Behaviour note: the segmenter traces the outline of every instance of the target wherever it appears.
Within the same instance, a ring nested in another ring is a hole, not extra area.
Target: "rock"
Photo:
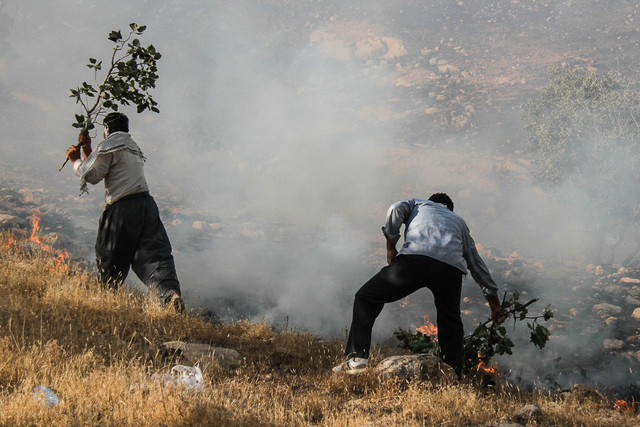
[[[606,303],[600,303],[593,306],[593,311],[599,314],[612,315],[616,315],[621,313],[622,311],[621,307],[612,304]]]
[[[640,362],[640,351],[631,351],[627,352],[618,354],[618,357],[623,361],[627,362],[636,363]]]
[[[514,415],[514,420],[521,424],[526,424],[531,421],[535,421],[535,422],[539,421],[543,414],[541,408],[534,404],[530,404],[520,408]]]
[[[622,340],[612,339],[605,339],[603,343],[603,347],[607,350],[617,350],[621,349],[624,345],[624,343]]]
[[[180,341],[172,341],[162,344],[166,348],[178,352],[185,357],[198,359],[209,358],[218,362],[226,367],[230,367],[237,366],[242,360],[242,356],[236,350],[219,347],[214,347],[207,344],[195,343],[187,343]]]
[[[625,303],[631,305],[640,306],[640,299],[636,297],[630,295],[625,298]]]
[[[201,230],[205,229],[207,225],[206,224],[205,222],[199,220],[195,220],[192,224],[192,228],[196,230]]]
[[[13,215],[5,214],[0,214],[0,229],[23,228],[27,226],[28,222],[24,219]]]
[[[446,364],[439,357],[428,355],[407,355],[405,356],[394,356],[384,359],[376,368],[377,373],[381,378],[386,379],[392,378],[399,379],[443,380],[450,383],[458,378],[452,367]]]
[[[602,290],[612,296],[617,296],[623,294],[624,290],[625,289],[621,286],[613,284],[609,284],[609,285],[604,286]]]
[[[624,277],[620,279],[620,282],[625,283],[640,284],[640,279],[628,277]]]
[[[632,335],[634,336],[629,336],[626,340],[629,344],[636,345],[640,345],[640,335]]]
[[[640,307],[639,307],[635,309],[632,314],[632,318],[639,320],[640,320]]]

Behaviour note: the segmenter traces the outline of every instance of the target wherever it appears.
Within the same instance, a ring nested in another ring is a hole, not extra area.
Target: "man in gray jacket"
[[[464,219],[452,211],[454,206],[449,196],[443,193],[435,193],[427,200],[414,199],[397,202],[389,208],[385,225],[382,229],[386,242],[388,265],[363,285],[355,295],[352,321],[345,353],[349,358],[343,363],[333,368],[334,372],[356,372],[367,368],[373,326],[385,303],[401,300],[424,286],[433,292],[437,314],[438,340],[444,362],[453,367],[457,374],[461,377],[463,350],[463,326],[460,310],[462,279],[468,268],[490,306],[492,319],[497,322],[502,308],[497,293],[498,289],[478,252]],[[402,224],[405,225],[403,245],[399,253],[396,248]]]
[[[185,311],[174,263],[170,241],[159,216],[158,207],[150,194],[143,169],[144,157],[139,147],[129,134],[128,118],[122,113],[110,113],[104,118],[105,138],[93,151],[88,133],[81,134],[79,140],[85,160],[80,160],[80,149],[72,146],[67,150],[67,157],[72,161],[75,174],[80,177],[82,192],[87,191],[87,183],[95,185],[104,179],[106,206],[101,216],[95,248],[99,279],[106,287],[117,289],[124,281],[131,267],[141,281],[177,312]]]

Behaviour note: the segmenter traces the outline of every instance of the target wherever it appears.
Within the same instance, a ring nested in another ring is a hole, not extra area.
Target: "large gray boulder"
[[[536,422],[540,421],[541,417],[543,416],[543,412],[540,407],[534,404],[530,404],[524,406],[517,411],[514,415],[514,419],[519,423],[525,425],[531,422]]]
[[[457,380],[457,376],[452,367],[444,363],[440,358],[430,355],[405,355],[403,356],[395,356],[389,357],[380,362],[376,368],[377,375],[384,379],[398,379],[407,380],[411,379],[428,380],[435,380],[449,382]]]

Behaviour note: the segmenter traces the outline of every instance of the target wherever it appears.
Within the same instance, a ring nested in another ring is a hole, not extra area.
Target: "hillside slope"
[[[540,423],[557,425],[638,425],[640,421],[634,412],[615,410],[608,401],[522,392],[500,384],[487,388],[469,378],[461,384],[433,384],[428,382],[381,380],[372,371],[359,375],[333,375],[329,368],[341,359],[341,343],[322,341],[309,334],[292,331],[276,332],[262,323],[214,324],[199,316],[174,314],[143,295],[125,291],[113,292],[100,290],[94,279],[74,270],[27,240],[3,232],[0,236],[0,288],[4,297],[0,302],[0,358],[0,424],[5,425],[328,425],[429,425],[445,423],[457,425],[493,424],[516,417],[515,412],[525,404],[537,404],[542,410]],[[231,366],[209,358],[196,359],[167,352],[161,343],[175,340],[206,344],[238,350],[243,360]],[[193,365],[197,361],[204,375],[204,389],[198,390],[166,384],[151,377],[155,374],[165,374],[176,364]],[[48,385],[58,396],[61,402],[50,409],[42,404],[31,391],[34,385]],[[383,348],[374,352],[372,363],[376,364],[386,352]]]

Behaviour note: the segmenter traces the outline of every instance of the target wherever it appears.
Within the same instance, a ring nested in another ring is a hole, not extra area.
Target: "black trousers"
[[[177,276],[170,241],[159,216],[158,208],[153,198],[147,191],[125,197],[106,207],[100,218],[95,248],[99,279],[102,284],[111,288],[118,288],[124,281],[131,267],[140,280],[151,290],[162,298],[166,298],[176,292],[180,294],[180,286]]]
[[[437,313],[438,340],[443,360],[454,368],[459,376],[461,372],[463,344],[463,327],[460,310],[460,302],[463,273],[459,269],[426,256],[418,255],[399,255],[391,264],[383,268],[358,290],[355,296],[352,321],[345,353],[351,357],[369,357],[373,325],[385,303],[397,301],[424,287],[429,288],[433,294]]]

